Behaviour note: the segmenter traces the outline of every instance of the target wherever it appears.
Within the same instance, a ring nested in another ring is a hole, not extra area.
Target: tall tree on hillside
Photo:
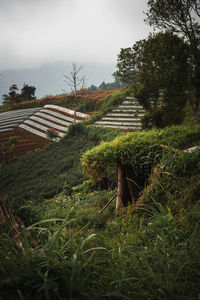
[[[22,89],[21,90],[21,96],[26,100],[31,100],[36,99],[35,94],[35,90],[37,89],[33,86],[30,86],[24,83],[24,85]]]
[[[16,84],[13,84],[9,89],[9,93],[10,99],[13,103],[14,102],[17,94],[18,89],[19,90]]]
[[[78,92],[80,89],[84,88],[85,83],[86,79],[85,75],[80,76],[80,72],[83,70],[83,66],[81,66],[77,67],[76,63],[73,63],[72,65],[72,69],[70,73],[70,75],[64,75],[65,79],[66,80],[64,80],[71,89],[74,94],[74,106],[76,105]],[[76,120],[76,111],[74,107],[74,123]]]
[[[188,71],[187,94],[188,98],[193,114],[195,123],[198,123],[198,112],[200,104],[200,4],[199,0],[148,0],[148,10],[146,14],[146,22],[155,28],[163,30],[169,30],[181,36],[183,36],[188,45],[188,61],[190,64],[190,68]]]
[[[171,122],[177,122],[182,120],[176,120],[175,111],[179,110],[181,111],[184,106],[186,100],[185,93],[185,89],[187,89],[187,84],[188,64],[187,60],[188,56],[188,48],[182,39],[170,32],[161,33],[154,34],[150,34],[146,40],[142,40],[135,43],[132,48],[121,49],[118,59],[117,70],[113,75],[125,82],[132,83],[134,94],[145,109],[152,111],[161,101],[165,106],[165,110],[170,111],[174,116],[173,120],[168,120]]]
[[[22,102],[24,100],[32,100],[37,98],[33,95],[35,95],[35,90],[37,89],[33,86],[30,86],[24,83],[24,85],[22,89],[21,88],[21,93],[17,93],[18,89],[19,90],[16,84],[14,84],[11,86],[10,86],[8,95],[6,94],[3,95],[3,103],[6,104],[6,103],[10,104],[18,102]]]

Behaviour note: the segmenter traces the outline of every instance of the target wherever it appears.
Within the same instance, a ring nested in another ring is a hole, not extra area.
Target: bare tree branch
[[[64,80],[71,89],[75,96],[74,99],[74,106],[75,106],[77,98],[78,91],[83,88],[85,84],[86,78],[85,76],[80,76],[80,72],[82,71],[83,67],[84,66],[81,66],[77,67],[76,63],[72,63],[72,69],[69,76],[65,74],[63,75],[65,79]],[[76,111],[74,107],[74,124],[76,121]]]

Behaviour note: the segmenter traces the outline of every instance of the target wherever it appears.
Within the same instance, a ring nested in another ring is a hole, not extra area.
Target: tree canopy
[[[200,4],[199,0],[148,0],[148,10],[146,14],[146,22],[155,28],[163,30],[169,30],[183,37],[186,42],[188,46],[188,61],[190,65],[190,69],[188,71],[188,76],[187,97],[191,106],[195,122],[196,124],[198,121],[198,111],[200,103]]]
[[[22,89],[21,88],[21,93],[22,97],[26,100],[31,100],[36,98],[35,96],[35,92],[36,88],[34,86],[30,86],[24,83],[24,85]]]
[[[36,88],[33,86],[29,86],[29,85],[24,83],[24,85],[22,89],[21,88],[21,93],[20,93],[16,91],[20,91],[19,90],[16,84],[12,84],[14,85],[10,86],[8,96],[7,94],[3,95],[3,103],[6,104],[6,103],[11,104],[17,102],[27,101],[31,100],[36,99],[35,94]]]
[[[156,29],[161,29],[162,32],[151,34],[147,39],[136,42],[132,47],[121,49],[120,53],[118,57],[117,70],[114,74],[115,78],[134,86],[134,93],[140,102],[146,109],[150,109],[160,101],[172,108],[182,108],[187,98],[191,107],[195,123],[198,123],[198,112],[200,104],[200,4],[199,0],[148,0],[148,10],[146,14],[147,17],[145,21]]]
[[[114,74],[116,78],[120,78],[123,82],[131,83],[133,87],[135,96],[137,97],[139,101],[145,108],[150,110],[158,104],[162,99],[162,103],[171,107],[177,105],[182,108],[185,102],[184,91],[187,84],[188,63],[187,62],[188,48],[183,39],[170,32],[161,33],[161,32],[154,34],[150,34],[148,38],[135,43],[132,48],[128,48],[122,49],[118,57],[117,72]]]

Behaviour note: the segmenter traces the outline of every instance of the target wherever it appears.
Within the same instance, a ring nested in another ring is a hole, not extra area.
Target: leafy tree
[[[35,94],[35,90],[37,89],[33,86],[30,86],[24,83],[24,85],[22,89],[21,88],[21,93],[17,93],[18,89],[19,90],[16,84],[14,84],[9,88],[9,92],[8,95],[6,94],[3,95],[3,102],[4,104],[9,103],[7,104],[12,103],[24,101],[36,99]]]
[[[3,94],[2,96],[3,100],[3,104],[5,104],[9,102],[10,100],[7,94]]]
[[[17,91],[19,90],[16,84],[13,84],[9,89],[9,93],[10,99],[13,103],[15,100],[17,95]]]
[[[113,82],[105,83],[104,81],[99,85],[98,89],[103,90],[111,90],[121,88],[125,85],[124,84],[118,80],[117,80]]]
[[[110,82],[106,83],[103,81],[98,87],[93,85],[91,85],[88,89],[87,87],[87,91],[105,90],[112,90],[121,88],[125,86],[126,85],[119,80],[115,80],[114,82]]]
[[[146,109],[151,110],[155,109],[159,103],[163,103],[168,111],[181,110],[184,106],[186,100],[185,91],[187,80],[188,65],[187,61],[188,53],[188,47],[181,38],[170,32],[163,33],[161,32],[156,34],[150,34],[146,40],[141,40],[135,43],[132,48],[122,49],[118,57],[118,65],[117,63],[118,70],[114,75],[123,81],[132,84],[135,96],[137,97],[139,101]]]
[[[22,89],[21,90],[21,96],[22,96],[24,100],[31,100],[36,99],[35,94],[35,90],[37,89],[33,86],[30,86],[24,83],[24,85]]]
[[[126,84],[133,84],[135,81],[135,76],[137,71],[135,67],[136,59],[135,55],[134,46],[131,48],[132,47],[126,48],[121,48],[120,54],[118,56],[117,71],[113,74],[116,80],[119,80]]]
[[[187,97],[189,101],[193,114],[195,123],[198,123],[198,113],[200,102],[200,24],[199,20],[200,16],[200,4],[199,0],[148,0],[148,8],[146,21],[152,26],[159,29],[169,30],[180,35],[184,38],[188,45],[188,61],[190,64],[190,69],[188,70],[187,87]]]
[[[88,90],[86,91],[95,91],[99,88],[96,87],[98,86],[92,85],[86,89]]]

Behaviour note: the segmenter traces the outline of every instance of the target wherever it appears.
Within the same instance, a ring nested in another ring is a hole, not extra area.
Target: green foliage
[[[146,113],[142,119],[142,128],[145,129],[150,129],[154,127],[158,128],[162,128],[173,125],[180,124],[183,122],[184,118],[184,111],[183,109],[179,109],[179,106],[170,107],[161,105],[154,109]]]
[[[115,76],[120,78],[125,81],[127,80],[133,87],[133,91],[134,95],[145,109],[151,110],[157,106],[160,102],[164,104],[173,111],[174,107],[178,110],[182,110],[186,101],[186,97],[185,92],[187,88],[187,76],[189,67],[187,61],[188,55],[187,46],[182,39],[170,32],[150,34],[146,40],[142,40],[135,43],[132,48],[122,49],[118,57],[118,62],[117,66],[118,70],[115,74]]]
[[[71,186],[66,179],[64,186],[65,190],[59,196],[39,201],[36,196],[29,203],[24,199],[20,201],[23,194],[12,196],[15,201],[15,206],[24,223],[29,217],[29,226],[24,227],[19,223],[17,236],[13,237],[10,223],[13,219],[12,210],[9,217],[0,228],[0,298],[14,300],[31,299],[81,299],[85,300],[120,299],[164,300],[197,299],[200,292],[199,286],[200,268],[200,237],[199,233],[200,227],[200,149],[191,154],[180,151],[176,152],[169,150],[161,151],[160,144],[182,148],[199,140],[199,127],[178,126],[160,130],[153,130],[148,132],[130,133],[120,137],[109,143],[103,143],[90,151],[97,161],[105,167],[104,160],[106,161],[108,170],[114,159],[120,163],[124,161],[133,163],[138,172],[147,172],[145,165],[156,165],[153,172],[149,170],[151,175],[146,182],[146,186],[140,196],[140,202],[137,207],[133,205],[114,214],[114,201],[99,215],[100,210],[114,195],[115,191],[91,191],[91,181],[87,181],[71,190]],[[65,148],[61,155],[55,157],[54,174],[60,168],[59,161],[63,164],[62,156],[66,158],[70,153],[66,149],[73,151],[73,156],[87,142],[87,147],[93,146],[89,142],[109,139],[111,131],[81,124],[74,124],[70,129],[71,133],[58,143],[53,144],[29,157],[29,161],[23,160],[25,166],[16,164],[16,169],[24,173],[23,184],[32,188],[27,180],[30,175],[27,171],[27,164],[39,183],[38,177],[33,166],[37,167],[43,163],[48,170],[50,166],[44,158],[46,155],[52,164],[53,160],[50,149],[54,149],[54,154],[62,150],[62,144]],[[6,187],[11,178],[7,168],[3,168],[7,176],[1,177]],[[51,178],[46,176],[46,185],[49,180],[52,186],[55,179],[51,173]],[[22,249],[17,244],[17,238],[21,239]],[[12,172],[15,171],[13,162],[10,166]],[[13,184],[19,174],[14,174]],[[72,169],[68,168],[72,177]]]
[[[116,80],[113,82],[105,83],[104,81],[97,87],[98,86],[91,85],[91,86],[87,88],[87,91],[105,90],[111,90],[123,88],[125,85],[118,80]]]
[[[57,97],[47,96],[41,99],[37,100],[32,100],[20,102],[19,101],[12,103],[9,102],[11,101],[4,101],[4,106],[3,104],[0,108],[0,112],[2,112],[19,109],[24,109],[36,107],[42,107],[47,104],[59,105],[73,110],[76,105],[77,110],[79,110],[79,105],[83,105],[88,102],[88,98],[83,98],[80,96],[78,96],[75,102],[75,96],[71,95],[67,95],[69,96],[59,96]],[[23,100],[20,94],[16,95],[20,95],[19,99]]]
[[[152,130],[148,132],[133,132],[117,138],[110,142],[101,143],[100,145],[84,153],[82,157],[82,165],[85,171],[94,181],[98,181],[105,177],[111,178],[116,172],[117,165],[119,164],[132,166],[135,178],[141,179],[143,183],[148,177],[151,171],[152,166],[155,165],[162,153],[161,143],[172,147],[183,147],[191,144],[200,139],[200,131],[199,126],[194,127],[178,126],[174,126],[161,130]]]
[[[78,111],[85,113],[91,112],[95,111],[95,102],[91,102],[89,99],[85,98],[86,99],[80,99],[79,108],[78,106]]]
[[[52,140],[56,140],[58,137],[58,133],[54,130],[50,129],[49,128],[46,132],[47,137]]]
[[[178,211],[174,209],[174,203],[169,199],[164,205],[154,200],[153,205],[141,205],[136,211],[131,207],[115,216],[112,213],[113,207],[108,207],[101,215],[97,214],[99,209],[111,195],[105,191],[95,195],[90,195],[85,203],[80,196],[65,197],[61,196],[42,203],[37,208],[40,217],[40,221],[25,228],[21,228],[19,235],[23,244],[23,250],[14,251],[15,242],[9,235],[9,230],[0,233],[0,281],[1,297],[12,299],[97,299],[154,299],[158,300],[167,299],[196,299],[199,293],[200,259],[199,249],[200,243],[199,231],[200,227],[200,210],[199,203],[194,204],[190,203],[186,205],[182,203]],[[30,234],[36,242],[35,246],[31,245]]]
[[[155,28],[163,30],[168,30],[177,34],[183,37],[187,44],[188,48],[188,55],[187,60],[188,64],[187,81],[187,86],[186,91],[188,100],[190,103],[195,123],[198,123],[198,113],[200,101],[199,94],[200,96],[200,67],[199,69],[200,61],[200,26],[199,21],[200,11],[199,0],[185,1],[178,1],[174,0],[170,1],[162,0],[148,0],[148,6],[147,17],[146,21]],[[181,73],[177,73],[178,78]]]
[[[1,149],[0,149],[4,157],[5,161],[5,163],[8,163],[9,160],[12,160],[14,154],[14,150],[17,142],[17,137],[15,136],[10,136],[9,140],[8,141],[7,145],[3,143],[2,145],[1,143]]]
[[[120,104],[121,104],[122,101],[125,100],[126,96],[130,95],[130,92],[128,88],[119,92],[115,92],[105,97],[105,99],[98,103],[97,103],[96,107],[96,111],[92,116],[89,121],[89,123],[90,123],[94,122],[102,117],[106,114],[111,111]]]
[[[181,152],[173,153],[171,152],[165,153],[161,159],[160,164],[155,167],[154,172],[150,178],[149,183],[147,187],[143,193],[143,201],[146,202],[153,204],[155,199],[159,199],[159,203],[163,205],[167,203],[170,205],[172,210],[177,213],[179,211],[184,207],[188,207],[193,204],[198,202],[200,198],[200,186],[199,182],[200,176],[200,165],[199,163],[200,151],[198,149],[192,153]]]
[[[50,219],[42,221],[32,225],[26,229],[21,228],[20,237],[27,242],[22,253],[19,253],[20,261],[16,258],[12,259],[16,255],[10,251],[7,257],[5,256],[6,244],[2,250],[1,263],[0,287],[2,299],[8,298],[13,299],[87,299],[88,291],[86,282],[95,282],[97,275],[92,276],[91,272],[96,264],[95,253],[101,251],[105,252],[106,249],[102,247],[96,247],[90,246],[95,238],[95,234],[90,233],[86,234],[84,238],[80,236],[80,232],[76,233],[72,236],[67,236],[65,228],[70,225],[70,220],[67,215],[64,219]],[[34,235],[38,242],[36,247],[31,252],[31,244],[29,244],[29,237],[28,232]],[[12,241],[7,234],[6,239]],[[85,274],[83,280],[82,275]]]
[[[71,188],[82,183],[85,177],[82,173],[80,162],[81,155],[87,150],[98,144],[102,140],[106,141],[112,139],[117,136],[118,131],[114,131],[104,128],[99,128],[92,126],[86,126],[82,123],[78,123],[71,126],[67,135],[57,143],[53,143],[42,149],[29,153],[6,166],[1,165],[0,172],[0,196],[2,200],[5,196],[9,207],[16,208],[27,205],[29,201],[35,201],[35,203],[52,197],[60,192],[64,190],[64,186],[68,186]],[[23,215],[27,217],[27,222],[29,222],[29,208],[27,208],[28,211],[26,215],[26,207],[20,211],[20,216]]]
[[[21,93],[22,99],[27,101],[29,100],[36,99],[35,94],[35,90],[37,89],[33,86],[30,86],[24,83],[24,85],[22,89],[21,88]]]
[[[35,90],[37,89],[33,86],[30,86],[24,83],[24,85],[22,89],[21,88],[21,93],[17,93],[18,89],[19,90],[16,84],[13,84],[9,89],[9,93],[8,95],[4,95],[4,99],[3,103],[6,104],[12,104],[24,101],[33,100],[31,99],[36,99],[35,94]]]

